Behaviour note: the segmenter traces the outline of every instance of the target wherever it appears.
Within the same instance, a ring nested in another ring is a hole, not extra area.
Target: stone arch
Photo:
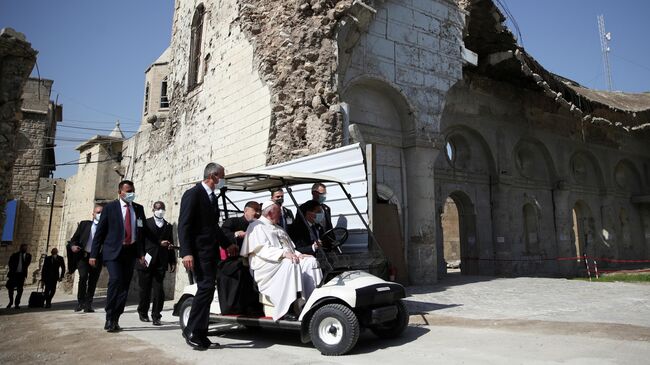
[[[585,150],[579,150],[574,152],[569,161],[570,161],[569,171],[574,184],[591,186],[597,188],[601,191],[604,189],[605,185],[603,172],[598,160],[594,154]]]
[[[450,250],[459,256],[459,261],[461,274],[466,275],[477,275],[479,272],[478,257],[478,246],[476,230],[476,212],[474,204],[466,193],[456,189],[447,196],[443,207],[441,207],[440,222],[442,238],[440,254],[446,260],[456,255],[449,255]]]
[[[457,155],[454,163],[449,164],[449,157],[447,153],[441,153],[436,162],[436,168],[444,168],[450,164],[452,168],[463,170],[469,170],[475,172],[483,172],[492,176],[496,175],[496,166],[492,150],[483,136],[477,131],[465,125],[454,125],[446,129],[443,133],[448,144],[451,143],[455,154]],[[481,169],[480,166],[487,166],[487,169]],[[467,160],[474,160],[473,162]],[[482,159],[482,161],[477,160]]]
[[[514,166],[521,176],[525,178],[548,182],[551,185],[558,180],[556,168],[551,155],[547,147],[540,140],[530,137],[522,137],[512,149]],[[541,165],[544,169],[539,168]]]
[[[621,159],[614,168],[613,174],[614,174],[613,178],[617,188],[634,194],[641,193],[643,185],[641,175],[633,163],[627,159]]]
[[[577,200],[574,204],[572,210],[572,242],[571,253],[576,257],[582,258],[583,256],[594,244],[593,240],[595,228],[594,225],[594,220],[591,209],[587,203],[583,200]]]

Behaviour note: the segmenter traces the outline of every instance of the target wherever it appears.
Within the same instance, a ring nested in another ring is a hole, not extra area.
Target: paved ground
[[[647,364],[650,357],[650,285],[615,283],[594,283],[556,279],[519,278],[510,279],[454,277],[434,286],[409,288],[408,304],[412,313],[411,324],[403,337],[397,340],[379,340],[370,333],[364,333],[352,353],[342,358],[323,357],[309,344],[301,344],[295,333],[214,328],[211,339],[222,344],[221,348],[202,352],[193,351],[183,343],[175,317],[171,317],[172,302],[167,302],[162,327],[155,327],[138,321],[134,306],[129,306],[120,322],[125,331],[110,335],[102,330],[103,314],[101,310],[94,314],[72,313],[74,302],[70,296],[59,295],[51,310],[3,309],[7,302],[5,290],[0,291],[0,329],[2,341],[0,345],[0,364],[64,363],[73,364],[90,361],[96,363],[157,364],[244,364],[256,362],[294,364],[357,364],[390,363],[427,364],[435,363],[496,364],[540,364],[555,363],[590,364]],[[25,302],[31,290],[25,290]]]

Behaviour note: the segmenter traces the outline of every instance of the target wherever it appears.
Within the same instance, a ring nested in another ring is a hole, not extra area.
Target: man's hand
[[[96,267],[96,259],[94,258],[90,258],[89,261],[89,265],[93,267]]]
[[[78,253],[81,249],[81,247],[74,245],[70,247],[72,248],[71,249],[73,253]]]
[[[168,247],[170,245],[170,241],[166,240],[162,240],[164,241],[161,241],[160,245],[163,247]]]
[[[290,259],[292,263],[299,263],[300,259],[298,256],[291,252],[287,251],[285,251],[283,255],[284,258]]]
[[[169,272],[171,273],[175,272],[176,268],[176,265],[170,265]]]
[[[147,263],[144,256],[143,256],[138,259],[138,260],[141,265],[145,267],[147,267]]]
[[[193,269],[193,256],[191,255],[187,255],[182,258],[182,260],[183,266],[187,269],[185,270],[192,271]]]
[[[239,248],[237,245],[233,244],[231,244],[227,249],[228,256],[239,256]]]
[[[236,231],[234,234],[236,238],[243,238],[245,235],[245,231],[243,231],[239,230],[241,231]]]

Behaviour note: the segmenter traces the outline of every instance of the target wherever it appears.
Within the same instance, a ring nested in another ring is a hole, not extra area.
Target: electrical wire
[[[110,124],[114,125],[117,123],[113,121],[104,121],[88,120],[68,119],[67,118],[60,122],[61,123],[66,123],[70,122],[77,123],[83,123],[104,124]],[[139,122],[120,121],[120,125],[124,124],[128,124],[139,125],[142,123],[140,122]]]
[[[86,127],[70,126],[64,125],[60,125],[56,127],[59,128],[77,129],[81,130],[98,131],[102,131],[111,132],[114,130],[112,129],[92,128]],[[130,130],[122,130],[122,132],[127,133],[135,133],[138,131]]]
[[[505,14],[507,19],[509,19],[515,29],[517,35],[518,41],[521,47],[524,47],[524,44],[523,37],[520,30],[519,26],[515,18],[510,11],[505,1],[506,0],[496,0],[501,9],[503,10]]]
[[[51,90],[55,92],[67,99],[68,99],[74,103],[78,104],[84,107],[97,112],[100,113],[122,119],[128,120],[139,123],[139,121],[133,118],[122,116],[112,113],[101,110],[91,106],[85,104],[69,96],[67,96],[59,91],[54,89]]]

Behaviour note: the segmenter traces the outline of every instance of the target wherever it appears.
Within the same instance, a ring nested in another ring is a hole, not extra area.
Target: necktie
[[[125,230],[125,239],[124,243],[129,246],[132,242],[132,224],[131,219],[130,204],[126,203],[128,204],[123,205],[126,207],[126,211],[124,224]]]
[[[218,201],[216,196],[213,191],[210,195],[210,199],[211,205],[214,211],[217,216],[219,215],[219,210]]]

